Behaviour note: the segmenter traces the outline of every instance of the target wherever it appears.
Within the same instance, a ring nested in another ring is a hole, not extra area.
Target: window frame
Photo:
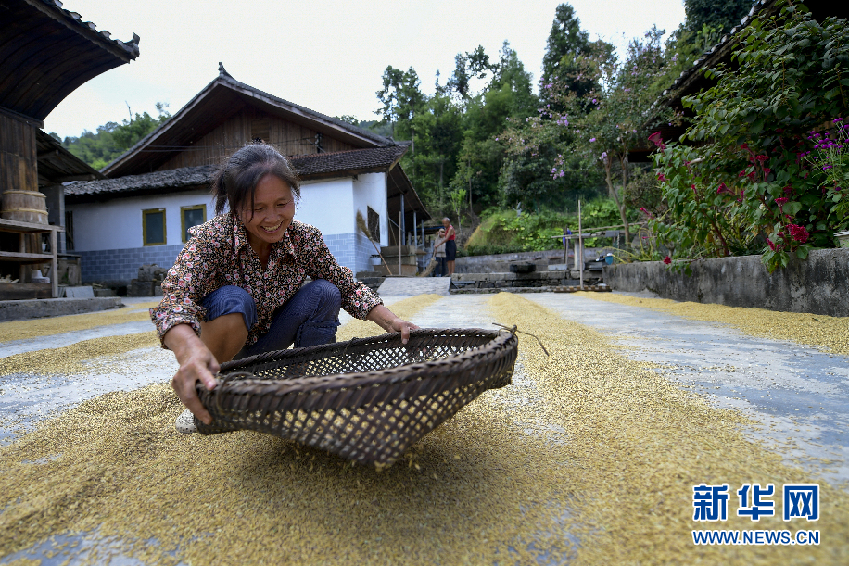
[[[185,243],[188,241],[187,234],[186,221],[184,212],[188,210],[197,210],[199,209],[203,211],[203,220],[200,224],[207,222],[207,209],[206,204],[200,204],[198,205],[193,205],[181,207],[181,232],[182,242]]]
[[[150,209],[143,209],[142,212],[143,216],[142,220],[143,228],[143,246],[167,245],[167,216],[165,208],[152,208]],[[148,243],[147,232],[147,224],[146,220],[148,215],[162,212],[163,232],[163,241],[155,243]]]

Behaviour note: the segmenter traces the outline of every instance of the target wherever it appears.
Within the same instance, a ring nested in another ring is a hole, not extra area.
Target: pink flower
[[[697,193],[695,184],[691,184],[691,188],[695,195]]]
[[[669,263],[670,265],[672,261],[670,257],[669,256],[665,256],[667,257],[664,257],[663,262],[668,265]]]
[[[774,251],[776,250],[776,246],[775,245],[771,240],[767,238],[767,242],[771,250]]]
[[[658,173],[657,176],[658,181],[663,182],[667,181],[666,180],[665,175],[662,173]]]
[[[797,225],[791,224],[787,226],[787,227],[791,234],[793,240],[797,241],[803,244],[808,240],[809,234],[804,227]]]
[[[647,139],[655,145],[665,151],[666,146],[663,142],[663,139],[661,134],[659,131],[652,134]]]
[[[786,197],[779,197],[775,199],[775,201],[781,209],[785,203],[786,204],[790,200]]]
[[[768,160],[768,156],[764,155],[759,155],[754,158],[762,163],[766,162]]]
[[[731,192],[728,188],[726,184],[722,181],[717,188],[716,193],[717,195],[722,194],[730,194]]]

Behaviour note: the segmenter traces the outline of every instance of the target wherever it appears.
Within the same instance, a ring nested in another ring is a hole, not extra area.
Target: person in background
[[[194,418],[209,424],[212,418],[196,396],[196,383],[213,390],[221,362],[293,346],[302,347],[335,342],[340,306],[355,318],[373,321],[386,331],[400,333],[403,344],[408,342],[411,330],[419,327],[394,315],[368,287],[355,281],[349,268],[340,266],[325,244],[319,229],[294,219],[300,183],[285,158],[270,145],[255,142],[238,149],[215,176],[212,187],[217,217],[189,230],[191,235],[162,284],[163,297],[158,307],[150,309],[151,319],[157,327],[162,346],[173,351],[180,367],[170,383],[187,410],[174,423],[179,432],[190,433],[196,430]]]
[[[446,216],[442,221],[445,233],[442,237],[442,239],[437,239],[437,244],[445,243],[446,262],[447,274],[449,276],[453,275],[455,266],[456,252],[455,230],[450,223],[450,219]]]
[[[437,262],[437,266],[434,272],[434,277],[442,277],[447,274],[446,267],[446,244],[444,240],[445,232],[444,228],[440,228],[437,233],[434,249],[434,257]]]

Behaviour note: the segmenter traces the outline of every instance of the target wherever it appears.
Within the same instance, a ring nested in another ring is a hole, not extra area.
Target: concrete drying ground
[[[666,313],[565,294],[539,293],[524,296],[560,314],[563,318],[586,324],[617,340],[617,351],[631,359],[650,361],[662,366],[659,370],[719,407],[735,408],[764,426],[753,426],[744,432],[748,438],[768,446],[788,459],[807,457],[806,467],[826,481],[847,485],[849,477],[849,359],[793,343],[749,336],[719,323],[686,320]],[[14,374],[0,377],[0,443],[6,445],[14,441],[13,429],[6,424],[14,420],[31,424],[74,406],[82,400],[113,391],[134,389],[150,383],[168,381],[177,368],[171,353],[152,346],[125,354],[119,364],[111,363],[109,373],[87,376],[84,382],[71,375],[49,377]],[[508,324],[512,321],[493,321],[486,314],[487,295],[442,296],[435,304],[420,311],[413,321],[421,327],[470,327],[493,328],[492,322]],[[0,359],[23,352],[59,347],[96,337],[148,331],[153,327],[147,322],[132,322],[68,333],[60,333],[29,340],[0,343]],[[66,563],[51,553],[66,537],[58,537],[37,547],[1,558],[0,565],[19,558],[41,559],[44,566]],[[108,543],[89,533],[76,537],[81,552],[88,546]],[[128,557],[115,557],[110,564],[142,564]],[[137,298],[124,303],[149,302],[155,298]],[[388,305],[402,297],[383,297]],[[521,368],[518,364],[516,380],[521,382]],[[61,318],[56,318],[56,329],[61,328]],[[341,323],[350,319],[342,312]]]

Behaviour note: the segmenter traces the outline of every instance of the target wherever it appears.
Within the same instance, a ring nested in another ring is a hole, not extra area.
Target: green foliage
[[[164,103],[157,103],[158,118],[153,118],[146,112],[140,115],[136,113],[132,120],[124,119],[121,124],[111,121],[97,128],[96,133],[85,131],[78,137],[66,137],[62,143],[71,153],[95,169],[102,169],[113,160],[118,157],[169,118],[169,114]]]
[[[419,89],[420,81],[417,74],[412,67],[406,72],[388,65],[383,75],[383,90],[375,92],[377,97],[384,107],[374,112],[382,117],[381,122],[392,125],[392,136],[399,140],[408,140],[412,139],[411,123],[417,113],[422,109],[426,98]]]
[[[513,209],[491,209],[485,213],[481,223],[466,243],[463,250],[463,255],[486,255],[501,253],[550,250],[559,248],[562,244],[555,236],[563,234],[564,228],[577,232],[578,223],[576,214],[559,212],[545,209],[538,213],[518,213]],[[582,208],[582,225],[585,229],[616,224],[618,220],[618,210],[614,202],[608,199],[597,199],[585,204]],[[586,245],[591,246],[596,245],[601,238],[586,239]]]
[[[546,52],[543,58],[543,70],[540,84],[545,85],[557,82],[563,83],[573,92],[581,97],[598,86],[592,76],[580,73],[580,58],[588,55],[594,48],[594,44],[589,41],[589,33],[580,29],[580,22],[575,16],[574,8],[568,4],[562,4],[557,7],[547,44]],[[548,100],[547,91],[541,88],[541,95],[544,102],[557,104],[557,100]]]
[[[706,26],[719,30],[721,34],[726,33],[734,27],[739,25],[741,20],[751,9],[753,4],[753,0],[684,0],[687,29],[695,32],[701,30]]]
[[[652,119],[670,122],[678,119],[671,110],[660,108],[648,113],[660,93],[659,80],[666,76],[667,59],[660,42],[662,32],[652,28],[643,39],[630,42],[627,59],[622,63],[618,62],[609,44],[598,42],[591,44],[574,61],[574,68],[561,69],[560,76],[541,86],[546,93],[543,98],[551,102],[540,110],[539,117],[526,119],[524,123],[516,123],[504,134],[512,154],[543,160],[554,147],[556,155],[549,173],[555,181],[563,180],[566,186],[574,185],[576,173],[592,168],[603,174],[608,191],[619,210],[620,221],[628,232],[631,214],[622,195],[628,185],[629,166],[627,159],[630,150],[643,144],[650,131],[647,125]],[[597,86],[582,94],[573,88],[574,80],[581,77]]]
[[[829,19],[819,23],[803,10],[785,3],[779,15],[755,21],[744,32],[734,58],[740,69],[721,67],[707,72],[718,83],[707,91],[683,101],[697,114],[683,138],[698,145],[686,146],[670,143],[654,157],[669,211],[654,222],[655,233],[669,244],[677,257],[713,257],[763,252],[763,260],[770,270],[787,265],[792,258],[804,259],[812,248],[834,246],[834,232],[847,227],[846,157],[839,141],[847,135],[841,120],[847,114],[849,33],[845,20]]]
[[[462,122],[463,139],[457,161],[457,169],[451,183],[453,189],[463,188],[467,190],[470,208],[476,203],[479,209],[497,205],[503,201],[499,183],[502,173],[504,149],[497,139],[508,118],[521,119],[536,112],[539,100],[532,92],[531,76],[525,69],[514,50],[505,42],[502,49],[499,63],[495,67],[491,81],[483,93],[467,100]]]

